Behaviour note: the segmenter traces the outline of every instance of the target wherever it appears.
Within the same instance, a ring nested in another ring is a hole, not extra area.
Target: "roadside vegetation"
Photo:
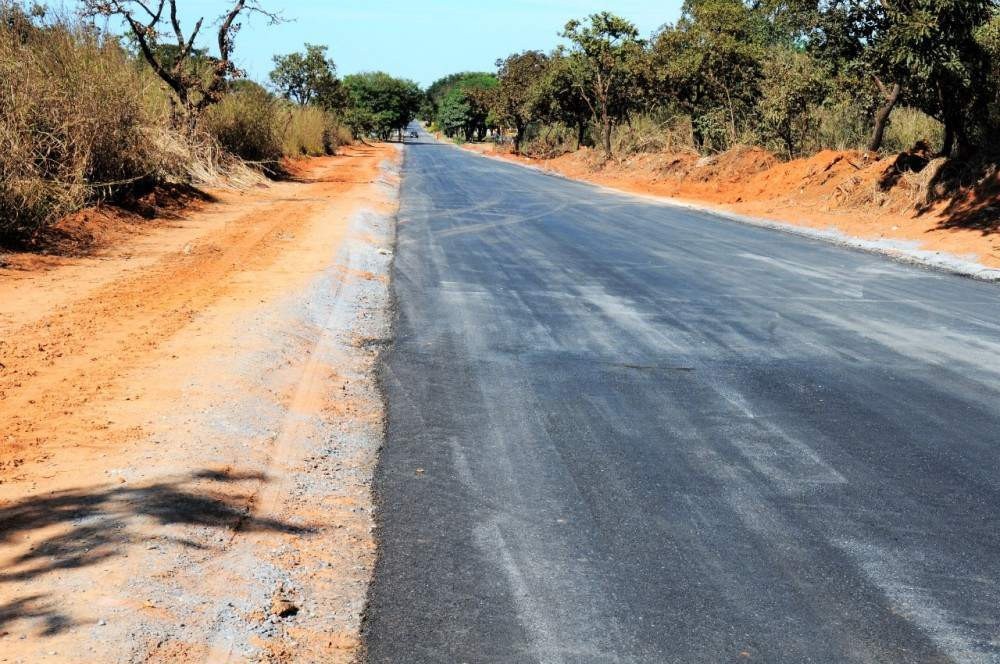
[[[272,23],[281,19],[254,0],[234,0],[222,16],[199,19],[185,33],[176,0],[86,0],[78,14],[60,14],[40,5],[0,0],[0,141],[0,246],[43,247],[50,242],[49,230],[69,214],[95,202],[109,201],[127,206],[138,197],[162,187],[243,186],[283,173],[283,159],[334,154],[338,147],[368,137],[384,139],[413,120],[424,96],[416,84],[381,74],[366,74],[340,79],[325,47],[306,44],[302,52],[276,56],[267,86],[248,80],[233,62],[239,28],[251,15]]]
[[[627,19],[605,12],[567,23],[555,48],[516,53],[497,61],[497,73],[455,74],[433,84],[421,114],[447,135],[467,140],[487,133],[517,154],[548,158],[590,147],[598,164],[642,154],[687,153],[710,157],[735,150],[760,149],[784,160],[806,157],[824,150],[855,150],[871,157],[907,152],[900,169],[907,171],[933,170],[926,179],[943,194],[958,183],[974,183],[993,176],[1000,144],[1000,14],[995,0],[685,0],[680,18],[645,39]],[[474,80],[490,80],[490,85],[462,85]]]

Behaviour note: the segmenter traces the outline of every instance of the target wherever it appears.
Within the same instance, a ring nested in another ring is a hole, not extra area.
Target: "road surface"
[[[424,138],[406,148],[396,264],[397,338],[383,371],[390,421],[376,486],[380,506],[381,557],[371,592],[366,639],[370,662],[661,662],[694,663],[999,662],[1000,646],[1000,290],[995,286],[892,262],[886,258],[615,194],[471,154]]]

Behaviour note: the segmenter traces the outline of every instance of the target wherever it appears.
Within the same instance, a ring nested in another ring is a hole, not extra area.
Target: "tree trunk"
[[[945,131],[944,138],[940,154],[940,156],[946,157],[951,156],[954,151],[956,140],[956,130],[954,125],[950,118],[945,118]]]
[[[583,121],[579,121],[577,124],[577,141],[576,150],[578,151],[581,149],[586,129],[586,123]]]
[[[872,136],[867,149],[872,152],[876,152],[881,149],[884,139],[885,131],[891,114],[898,101],[901,91],[901,87],[899,83],[895,83],[885,96],[885,102],[879,109],[875,118],[875,124]],[[885,87],[880,85],[885,93]]]
[[[602,143],[605,159],[610,160],[612,157],[612,124],[609,115],[605,112],[602,118]]]
[[[521,144],[523,140],[524,126],[520,124],[515,124],[514,149],[514,154],[520,155],[521,151]]]

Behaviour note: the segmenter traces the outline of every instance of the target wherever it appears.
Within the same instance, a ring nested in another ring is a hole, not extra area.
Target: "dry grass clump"
[[[150,99],[160,93],[151,76],[134,65],[116,42],[107,40],[86,27],[62,21],[40,24],[30,21],[18,8],[0,3],[0,133],[0,237],[26,237],[97,196],[164,175],[163,171],[182,166],[164,157],[157,144],[150,140],[151,129],[165,130],[167,123],[164,106]]]
[[[652,153],[665,153],[676,154],[696,151],[692,124],[690,117],[682,115],[674,116],[662,122],[649,115],[640,115],[631,119],[629,123],[618,126],[614,129],[612,137],[612,146],[614,154],[620,158],[626,158],[637,154]]]
[[[279,162],[284,153],[282,138],[277,126],[278,103],[268,92],[258,85],[248,83],[240,85],[219,102],[208,109],[200,120],[200,127],[213,137],[228,151],[246,161],[273,166]]]
[[[883,149],[887,152],[902,152],[911,150],[920,143],[937,146],[943,144],[944,130],[942,123],[916,109],[908,107],[900,107],[895,109],[890,117],[890,122],[887,128]]]
[[[0,245],[32,244],[60,218],[101,199],[128,199],[158,184],[246,187],[262,181],[261,171],[247,165],[273,169],[284,156],[332,154],[338,146],[350,141],[350,134],[329,114],[316,108],[302,108],[278,99],[256,84],[241,82],[202,118],[197,130],[176,128],[172,121],[169,95],[145,63],[126,52],[116,40],[89,24],[28,13],[16,2],[0,1]]]
[[[352,141],[350,133],[331,113],[314,106],[299,106],[275,97],[259,85],[245,81],[239,83],[221,102],[209,108],[201,120],[200,126],[226,149],[242,159],[270,170],[274,170],[283,157],[317,156],[335,153],[337,148]]]

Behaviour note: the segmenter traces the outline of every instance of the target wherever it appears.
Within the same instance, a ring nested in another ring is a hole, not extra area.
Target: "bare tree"
[[[210,59],[210,66],[207,73],[192,65],[192,55],[198,53],[195,45],[204,23],[204,18],[199,18],[190,33],[186,35],[177,12],[177,0],[83,0],[84,14],[88,16],[119,17],[126,23],[143,56],[153,70],[172,92],[175,105],[175,122],[191,127],[204,109],[220,100],[228,79],[241,77],[243,73],[233,64],[232,55],[235,38],[241,27],[240,15],[262,14],[273,24],[280,21],[279,15],[264,9],[257,0],[235,0],[229,10],[219,18],[216,38],[219,55]],[[163,43],[164,38],[175,43]]]

